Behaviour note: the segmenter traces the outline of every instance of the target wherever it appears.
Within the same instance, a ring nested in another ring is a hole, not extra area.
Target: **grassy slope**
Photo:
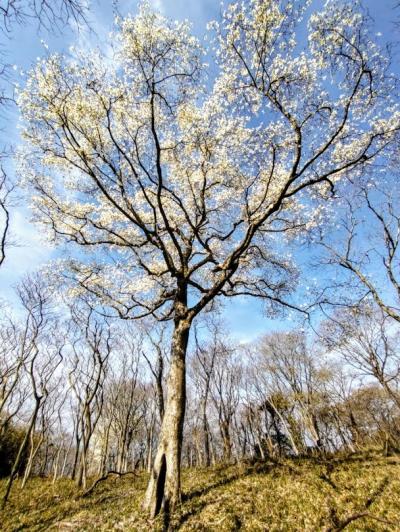
[[[287,460],[278,464],[269,463],[184,471],[183,489],[185,494],[182,506],[171,519],[171,530],[228,531],[238,530],[259,531],[332,531],[337,530],[400,531],[400,457],[384,457],[371,453],[317,463],[311,459]],[[111,478],[99,484],[90,496],[84,498],[76,496],[75,487],[71,481],[62,480],[53,485],[48,480],[32,479],[22,493],[16,483],[8,506],[0,518],[0,529],[5,531],[28,530],[75,530],[84,531],[113,530],[136,531],[163,530],[160,520],[149,522],[139,508],[147,480],[144,475],[128,476],[120,478]],[[358,519],[351,520],[346,527],[347,519],[359,515]]]

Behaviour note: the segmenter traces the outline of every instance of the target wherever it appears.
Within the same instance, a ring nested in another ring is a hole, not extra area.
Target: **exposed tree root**
[[[136,475],[135,471],[130,471],[122,473],[117,471],[109,471],[104,475],[96,479],[92,485],[85,491],[82,493],[81,497],[86,497],[90,495],[93,492],[97,485],[103,481],[107,480],[109,477],[114,475],[120,477],[125,476],[130,474],[135,475]]]
[[[392,526],[400,526],[400,521],[396,522],[392,522],[373,515],[366,510],[381,496],[390,482],[386,476],[376,490],[366,501],[364,505],[365,511],[357,512],[341,519],[337,514],[337,508],[331,507],[330,517],[334,525],[327,528],[325,532],[339,532],[345,529],[348,525],[357,520],[363,518],[368,518]]]

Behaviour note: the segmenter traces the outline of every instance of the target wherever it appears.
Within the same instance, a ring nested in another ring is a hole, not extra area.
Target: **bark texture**
[[[171,352],[170,370],[168,378],[167,393],[167,398],[158,446],[144,502],[144,507],[149,513],[151,517],[155,517],[162,509],[167,514],[180,502],[181,496],[180,473],[182,440],[186,398],[185,365],[185,359],[189,335],[190,323],[185,319],[176,319],[172,341]]]

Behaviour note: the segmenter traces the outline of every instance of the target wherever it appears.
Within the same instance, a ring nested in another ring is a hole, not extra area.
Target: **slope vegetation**
[[[375,451],[329,459],[305,459],[244,463],[233,466],[185,470],[183,480],[184,496],[182,505],[174,515],[150,522],[142,512],[140,506],[146,484],[146,475],[142,473],[120,476],[112,475],[100,482],[87,494],[77,493],[74,483],[68,480],[60,480],[53,484],[47,479],[32,479],[22,492],[17,481],[7,508],[2,512],[1,529],[6,531],[77,530],[82,531],[113,530],[136,531],[163,530],[233,531],[237,530],[258,531],[361,531],[400,531],[400,456],[384,457]]]

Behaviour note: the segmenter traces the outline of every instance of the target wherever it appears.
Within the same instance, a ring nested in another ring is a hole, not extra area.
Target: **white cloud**
[[[101,50],[102,56],[102,60],[107,63],[113,61],[113,51],[111,42],[109,35],[113,28],[114,18],[114,11],[111,5],[105,8],[91,11],[88,21],[90,27],[78,25],[73,28],[73,37],[70,43],[69,50],[70,54],[75,57],[79,51],[94,52]]]

